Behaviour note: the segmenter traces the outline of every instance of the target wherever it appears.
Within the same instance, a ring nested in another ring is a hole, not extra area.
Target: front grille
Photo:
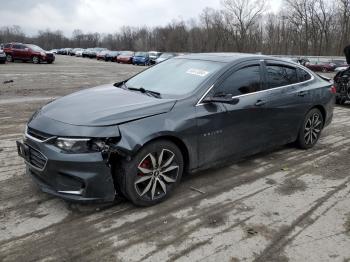
[[[37,139],[42,141],[46,140],[51,137],[53,136],[46,133],[33,129],[29,127],[27,129],[27,134]]]
[[[38,151],[30,147],[29,148],[29,160],[30,164],[37,168],[42,169],[45,167],[47,160],[45,156]]]

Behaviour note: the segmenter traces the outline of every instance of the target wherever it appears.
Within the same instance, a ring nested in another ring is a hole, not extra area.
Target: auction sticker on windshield
[[[195,75],[203,77],[207,75],[208,73],[209,75],[209,72],[204,70],[191,68],[187,70],[186,73]]]

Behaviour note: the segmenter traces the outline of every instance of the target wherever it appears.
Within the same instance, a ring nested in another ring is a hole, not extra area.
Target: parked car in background
[[[104,51],[97,52],[96,55],[96,59],[99,60],[105,60],[105,57],[108,52],[110,52],[110,50],[102,50]]]
[[[348,101],[350,101],[350,69],[348,66],[347,68],[341,71],[337,72],[337,73],[334,78],[334,81],[337,92],[336,101],[337,104],[343,104]]]
[[[75,51],[75,56],[78,57],[82,57],[82,55],[85,50],[86,49],[82,49]]]
[[[117,58],[117,62],[119,63],[123,63],[132,64],[134,53],[133,51],[122,51],[118,57]]]
[[[83,57],[86,58],[84,57],[89,57],[90,53],[90,51],[91,53],[93,48],[88,48],[86,49],[82,52],[82,57]]]
[[[156,63],[156,59],[160,57],[159,56],[163,53],[155,51],[150,51],[149,54],[150,64],[154,64]]]
[[[58,50],[59,49],[52,49],[48,51],[52,53],[54,54],[57,54]]]
[[[54,62],[55,58],[54,54],[46,51],[39,47],[39,46],[31,44],[13,43],[9,43],[4,46],[4,52],[6,53],[6,57],[8,62],[11,62],[15,60],[30,61],[34,63],[34,64],[38,64],[42,62],[46,62],[50,64]]]
[[[348,66],[346,60],[344,59],[333,59],[329,60],[331,63],[335,64],[336,68],[339,67],[341,67]]]
[[[76,52],[84,50],[81,48],[75,48],[71,50],[70,49],[69,55],[71,56],[75,56],[76,54]]]
[[[6,61],[6,55],[4,51],[5,50],[0,49],[0,64],[4,64]]]
[[[340,66],[334,69],[336,70],[333,70],[337,73],[345,70],[349,68],[349,66]]]
[[[63,54],[66,55],[70,55],[70,52],[74,49],[72,48],[64,48]]]
[[[92,58],[96,58],[97,53],[99,53],[99,52],[107,50],[106,48],[101,48],[97,47],[95,48],[89,48],[84,51],[82,55],[84,57]]]
[[[174,57],[179,56],[175,53],[165,53],[161,54],[156,60],[155,63],[157,64],[167,60]]]
[[[119,51],[110,51],[106,53],[105,57],[105,61],[109,61],[116,62],[118,55],[120,55],[121,52]]]
[[[69,53],[72,49],[73,48],[62,48],[57,50],[57,54],[64,55],[68,55]]]
[[[316,72],[319,71],[326,73],[327,72],[334,72],[336,65],[329,60],[322,60],[310,59],[308,60],[310,61],[305,63],[305,67],[309,68],[311,70]]]
[[[279,59],[266,56],[243,54],[194,54],[174,58],[152,67],[124,81],[81,91],[55,100],[38,110],[28,121],[23,141],[17,141],[17,152],[25,161],[27,175],[33,178],[42,190],[55,196],[74,201],[113,201],[120,193],[136,205],[149,206],[165,201],[180,183],[183,174],[205,169],[278,147],[293,142],[302,149],[309,149],[315,146],[326,126],[332,122],[335,93],[335,89],[330,82],[324,80],[302,66]]]
[[[136,52],[132,59],[132,63],[135,65],[142,65],[147,66],[145,65],[150,65],[150,60],[149,53],[147,52]]]

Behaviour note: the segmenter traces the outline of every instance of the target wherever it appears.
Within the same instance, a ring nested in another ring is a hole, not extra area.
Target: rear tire
[[[122,194],[134,204],[140,206],[151,206],[166,200],[171,194],[180,181],[182,176],[184,163],[182,154],[178,147],[172,142],[165,140],[158,140],[145,145],[131,160],[122,160],[118,171],[117,169],[115,176]]]
[[[14,60],[12,56],[13,55],[7,54],[6,57],[7,62],[13,62]]]
[[[324,120],[322,114],[319,109],[315,108],[313,108],[307,113],[305,117],[302,125],[299,132],[297,140],[297,145],[302,149],[308,149],[313,147],[317,142],[320,137],[324,124]]]

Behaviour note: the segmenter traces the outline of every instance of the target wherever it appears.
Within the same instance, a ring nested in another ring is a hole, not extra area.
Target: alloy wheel
[[[138,173],[135,180],[134,184],[137,194],[141,197],[147,200],[151,200],[158,199],[164,197],[167,193],[168,187],[177,182],[178,175],[179,171],[179,164],[177,163],[175,154],[171,151],[167,149],[161,149],[159,152],[149,153],[142,159],[138,166]]]
[[[315,143],[318,139],[322,128],[322,118],[318,113],[314,113],[307,120],[305,124],[304,131],[304,136],[305,142],[307,145],[311,145]]]

